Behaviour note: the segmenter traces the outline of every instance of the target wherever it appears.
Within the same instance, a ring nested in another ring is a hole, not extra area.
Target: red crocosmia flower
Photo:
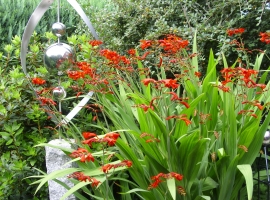
[[[160,40],[158,41],[161,47],[163,47],[163,50],[168,53],[175,53],[184,48],[187,46],[188,46],[189,42],[187,40],[183,40],[183,39],[177,36],[173,35],[167,35],[167,37],[162,40]]]
[[[163,182],[161,178],[165,179],[169,179],[173,178],[179,181],[181,181],[183,178],[183,176],[179,174],[174,172],[171,172],[167,174],[161,173],[158,174],[158,175],[151,177],[151,180],[155,181],[151,184],[150,185],[148,188],[148,190],[151,189],[158,187],[159,183]]]
[[[73,71],[69,70],[68,72],[67,70],[67,73],[69,77],[70,78],[74,80],[78,80],[80,78],[84,78],[85,77],[85,73],[82,71]]]
[[[108,133],[103,137],[107,138],[111,138],[115,140],[117,140],[120,135],[121,134],[115,133]]]
[[[88,75],[92,78],[96,77],[95,76],[95,69],[91,67],[89,63],[85,62],[77,62],[76,64],[79,69],[82,70],[85,75]]]
[[[132,162],[129,160],[124,160],[119,163],[115,164],[107,164],[101,167],[101,170],[105,173],[109,173],[107,172],[111,169],[115,169],[119,167],[125,167],[123,166],[130,167],[132,166]]]
[[[258,107],[259,110],[263,110],[263,105],[260,104],[258,100],[254,100],[256,101],[245,101],[241,103],[244,104],[252,104],[254,106]]]
[[[149,185],[148,190],[155,188],[157,188],[160,182],[161,184],[162,180],[158,179],[156,179],[153,183]]]
[[[187,102],[181,101],[179,102],[187,108],[191,107],[190,106]]]
[[[140,40],[140,44],[141,42],[140,46],[142,50],[143,50],[151,46],[152,45],[152,41],[150,40]]]
[[[68,176],[68,178],[72,178],[77,179],[77,180],[86,182],[87,181],[91,182],[91,186],[93,187],[97,187],[101,182],[94,178],[92,178],[89,176],[84,175],[84,173],[82,172],[74,172],[74,173]]]
[[[117,52],[106,49],[104,49],[100,51],[100,54],[106,58],[110,61],[111,61],[111,63],[116,65],[120,63],[121,59],[121,57]]]
[[[199,72],[195,72],[194,75],[199,78],[201,77],[201,73]]]
[[[90,182],[91,181],[91,177],[87,176],[86,176],[81,172],[74,172],[74,173],[68,176],[68,178],[72,178],[76,179],[80,181],[85,181],[83,182],[89,181]]]
[[[149,78],[145,78],[147,79],[142,80],[142,83],[146,86],[148,86],[148,84],[153,83],[157,83],[157,81],[153,79]]]
[[[41,78],[35,77],[37,78],[32,78],[32,83],[36,85],[42,85],[46,83],[46,81]]]
[[[101,169],[104,173],[108,173],[109,170],[113,168],[113,165],[111,164],[107,164],[103,166],[102,165]]]
[[[230,88],[223,85],[218,85],[220,86],[216,86],[224,92],[229,92],[230,90]]]
[[[43,105],[56,105],[56,104],[52,99],[43,97],[39,97],[37,99],[42,102],[40,103]]]
[[[260,41],[265,43],[268,44],[270,43],[270,33],[268,32],[263,32],[265,33],[261,32],[259,35],[261,36]]]
[[[134,49],[129,49],[128,52],[129,55],[134,56],[135,56],[136,52],[136,50]]]
[[[181,181],[183,178],[183,176],[179,174],[174,172],[170,172],[170,175],[176,179],[177,180]]]
[[[100,139],[98,138],[93,137],[95,138],[91,138],[87,140],[83,141],[82,140],[82,144],[86,144],[91,147],[92,147],[92,143],[96,143],[100,141]]]
[[[239,28],[235,29],[231,29],[227,30],[227,34],[230,36],[232,36],[237,34],[241,34],[246,30],[243,28]]]
[[[169,92],[167,93],[172,95],[171,100],[171,101],[175,101],[180,99],[176,93],[174,92]],[[182,99],[181,98],[181,100],[182,100]]]
[[[84,138],[87,139],[94,138],[92,137],[96,137],[98,136],[94,133],[90,132],[84,132],[82,133]]]
[[[137,106],[141,108],[145,111],[143,112],[147,112],[149,108],[150,109],[154,110],[154,107],[149,105],[144,104],[141,104]]]
[[[101,182],[94,178],[91,178],[91,183],[92,181],[91,186],[93,187],[97,187]]]
[[[176,115],[166,117],[166,120],[174,119],[178,119],[184,121],[185,122],[187,126],[191,124],[191,122],[187,117],[185,114],[183,114],[178,116]]]
[[[103,42],[99,40],[92,40],[88,42],[90,43],[89,44],[94,47],[94,46],[98,46],[102,44]]]
[[[263,91],[266,87],[266,85],[265,84],[256,84],[256,86],[261,88]]]
[[[165,87],[169,88],[176,89],[179,87],[179,84],[177,84],[177,80],[173,79],[175,80],[171,79],[165,79],[158,81],[162,83],[163,83]]]
[[[80,160],[81,162],[90,161],[94,162],[94,158],[87,150],[82,148],[78,148],[78,149],[72,152],[69,156],[73,158],[78,158],[78,157],[82,158]]]
[[[257,115],[255,114],[251,114],[249,115],[255,118],[257,118]]]
[[[146,57],[151,53],[149,51],[145,52],[141,57],[138,57],[139,60],[143,60],[147,58]]]
[[[240,114],[244,114],[250,112],[255,112],[252,110],[241,110],[237,113],[240,115]]]

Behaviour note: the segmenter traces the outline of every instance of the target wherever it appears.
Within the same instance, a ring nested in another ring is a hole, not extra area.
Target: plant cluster
[[[127,57],[113,50],[100,48],[101,41],[90,41],[82,44],[74,37],[68,39],[74,44],[78,44],[81,50],[77,52],[78,61],[66,73],[72,86],[80,95],[93,90],[94,96],[91,103],[86,105],[84,109],[91,113],[95,122],[92,126],[99,130],[99,135],[90,131],[85,132],[72,125],[62,127],[68,137],[75,137],[77,148],[64,151],[78,162],[78,168],[65,169],[50,175],[43,174],[35,183],[39,183],[39,188],[47,181],[65,175],[74,179],[75,187],[69,189],[62,199],[73,193],[80,199],[85,199],[90,196],[96,199],[102,198],[109,199],[210,199],[237,199],[244,182],[247,190],[240,193],[252,199],[253,183],[251,165],[254,161],[260,149],[264,135],[270,121],[270,115],[265,116],[265,110],[269,110],[269,84],[267,80],[268,71],[259,72],[264,53],[261,53],[253,64],[237,59],[233,65],[229,66],[224,54],[216,58],[211,50],[205,76],[199,71],[201,65],[198,61],[199,54],[197,50],[195,34],[192,46],[189,41],[172,34],[168,34],[157,40],[141,40],[137,49],[129,49]],[[243,29],[227,30],[231,36],[243,34]],[[223,66],[221,72],[217,72],[217,65],[221,62]]]
[[[5,37],[0,37],[0,46],[7,43],[11,42],[13,36],[18,35],[22,35],[25,27],[31,15],[40,2],[40,0],[15,0],[11,1],[7,0],[0,0],[0,19],[1,24],[0,29],[0,34]],[[67,29],[67,34],[69,35],[73,32],[75,28],[74,24],[77,24],[80,19],[78,15],[74,10],[70,8],[70,4],[66,1],[62,1],[61,6],[61,21],[66,25]],[[44,15],[35,30],[38,34],[42,34],[50,30],[53,23],[57,22],[57,6],[55,2],[50,8]]]
[[[39,168],[45,170],[45,152],[43,148],[32,148],[37,144],[48,141],[52,136],[51,131],[45,126],[52,126],[51,122],[47,120],[47,116],[45,111],[41,109],[29,86],[29,81],[25,77],[20,66],[19,51],[21,43],[21,38],[15,35],[10,44],[5,45],[0,54],[0,72],[1,76],[0,89],[1,102],[0,109],[0,169],[2,173],[0,180],[0,199],[47,199],[47,188],[45,187],[34,197],[33,187],[29,185],[31,181],[25,178],[37,172],[34,168]],[[37,39],[36,32],[30,45],[28,61],[30,61],[32,68],[36,68],[35,73],[42,72],[42,68],[38,68],[40,65],[41,43]]]

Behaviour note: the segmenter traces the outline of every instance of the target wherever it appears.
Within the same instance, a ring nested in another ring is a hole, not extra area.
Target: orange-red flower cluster
[[[52,99],[44,97],[39,97],[37,98],[41,103],[43,105],[56,105],[56,104]]]
[[[160,140],[159,139],[154,137],[153,135],[147,133],[143,133],[139,136],[142,138],[147,137],[151,139],[147,139],[145,142],[147,143],[154,142],[160,142]]]
[[[96,137],[98,136],[94,133],[90,132],[83,132],[82,134],[85,139],[89,139],[95,137]]]
[[[243,81],[246,87],[251,88],[260,87],[258,88],[264,89],[266,86],[263,84],[258,84],[252,79],[255,79],[257,74],[258,74],[258,71],[251,69],[247,69],[239,67],[235,68],[223,68],[225,69],[221,70],[221,73],[224,79],[221,83],[223,86],[230,82],[236,81],[240,80]],[[224,88],[224,90],[228,90],[230,89]],[[218,87],[221,89],[223,88]]]
[[[181,38],[175,35],[167,35],[167,37],[162,40],[160,40],[158,41],[160,45],[163,49],[165,52],[170,53],[175,53],[184,48],[188,46],[189,43],[188,40],[184,40]]]
[[[188,99],[186,97],[185,99],[178,97],[178,95],[174,92],[169,92],[167,93],[172,95],[171,100],[172,101],[177,101],[182,104],[187,108],[191,107],[190,106],[187,102],[183,101]]]
[[[162,83],[164,86],[165,87],[175,89],[177,89],[179,86],[179,84],[178,84],[176,79],[169,79],[157,80],[159,81],[149,78],[142,80],[142,83],[146,86],[151,83],[155,85],[155,87],[159,87]]]
[[[32,78],[32,83],[36,85],[42,85],[46,83],[46,81],[41,78],[35,77],[36,78]]]
[[[88,42],[90,43],[89,44],[93,47],[101,45],[103,42],[99,40],[92,40]]]
[[[87,162],[91,161],[94,162],[95,159],[94,158],[87,150],[82,148],[78,148],[78,149],[72,152],[69,156],[73,158],[78,158],[78,157],[82,158],[79,160],[82,162],[89,161]]]
[[[263,105],[257,100],[253,100],[255,101],[245,101],[241,103],[244,104],[249,104],[255,106],[260,110],[263,110]]]
[[[116,141],[120,135],[121,134],[115,133],[107,133],[103,138],[99,138],[93,135],[93,136],[86,140],[82,141],[83,144],[86,144],[90,146],[91,147],[92,147],[92,143],[105,143],[109,146],[114,146],[116,142]]]
[[[82,181],[87,182],[85,181],[93,182],[91,183],[92,187],[97,187],[101,182],[96,179],[89,176],[84,175],[82,172],[74,172],[74,173],[68,176],[68,178],[73,178],[78,180],[82,182]]]
[[[105,173],[109,173],[107,172],[111,169],[115,169],[119,167],[125,167],[123,166],[130,167],[132,166],[132,162],[129,160],[124,160],[119,163],[115,164],[107,164],[101,167],[101,170]]]
[[[131,63],[129,59],[124,56],[119,55],[117,52],[109,50],[110,49],[104,49],[100,51],[100,54],[109,60],[111,64],[117,65],[121,62],[125,64],[129,64]]]
[[[96,77],[95,76],[95,69],[93,68],[91,68],[90,64],[86,62],[77,62],[76,64],[79,69],[79,71],[69,70],[67,72],[68,76],[72,79],[74,80],[78,80],[80,78],[84,78],[86,74],[87,75],[88,75],[92,78]]]
[[[230,36],[232,36],[237,34],[241,34],[246,30],[243,28],[238,28],[234,29],[231,29],[227,30],[227,34]]]
[[[183,176],[179,174],[174,172],[171,172],[167,174],[161,173],[158,174],[158,175],[151,177],[151,180],[155,181],[153,183],[149,185],[148,189],[152,189],[158,187],[159,183],[163,182],[164,181],[160,178],[166,179],[170,179],[173,178],[179,181],[181,181],[183,178]]]
[[[186,114],[182,114],[180,115],[175,115],[166,117],[166,120],[174,119],[178,119],[184,121],[185,122],[187,126],[191,124],[191,121],[187,118]]]
[[[152,43],[152,41],[150,40],[140,40],[140,46],[142,50],[147,49],[145,48],[151,47]]]
[[[265,43],[268,44],[270,43],[270,33],[268,32],[260,32],[260,37],[261,35],[260,41]]]

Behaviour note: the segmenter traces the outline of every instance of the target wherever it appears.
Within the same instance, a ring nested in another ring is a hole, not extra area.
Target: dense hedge
[[[105,9],[106,11],[91,13],[89,9],[86,9],[93,18],[95,26],[98,31],[101,38],[108,47],[123,52],[138,45],[140,39],[156,39],[161,37],[165,34],[172,33],[176,34],[186,39],[191,39],[197,30],[199,52],[204,58],[208,57],[211,47],[217,55],[221,52],[228,52],[230,65],[237,59],[239,51],[228,51],[229,46],[228,42],[231,40],[226,33],[227,29],[242,27],[246,29],[245,33],[241,36],[247,49],[265,49],[269,50],[269,47],[259,41],[259,33],[270,30],[270,11],[269,2],[262,0],[254,0],[248,1],[242,0],[238,1],[230,0],[226,1],[220,0],[211,1],[205,0],[119,0],[110,2]],[[256,53],[248,55],[250,60],[254,61]],[[267,68],[270,64],[268,60],[263,68]],[[203,58],[201,61],[201,67],[205,67]]]

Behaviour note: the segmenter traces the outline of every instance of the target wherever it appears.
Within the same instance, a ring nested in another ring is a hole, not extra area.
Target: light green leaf
[[[167,179],[167,185],[171,195],[174,200],[176,199],[176,192],[175,179],[173,178],[169,178],[171,179]]]
[[[134,188],[134,189],[127,191],[129,192],[124,192],[118,194],[127,194],[139,192],[148,192],[150,191],[139,188]]]
[[[69,190],[62,196],[60,200],[64,200],[65,198],[69,196],[75,192],[79,189],[87,185],[91,184],[91,182],[87,182],[89,181],[85,182],[80,182],[73,187]],[[103,178],[95,178],[102,183],[106,180],[106,177],[101,177]]]
[[[248,200],[251,200],[252,199],[253,189],[253,177],[252,170],[250,165],[242,164],[244,165],[237,165],[237,167],[243,175],[245,179],[246,183],[247,192],[248,196]]]

